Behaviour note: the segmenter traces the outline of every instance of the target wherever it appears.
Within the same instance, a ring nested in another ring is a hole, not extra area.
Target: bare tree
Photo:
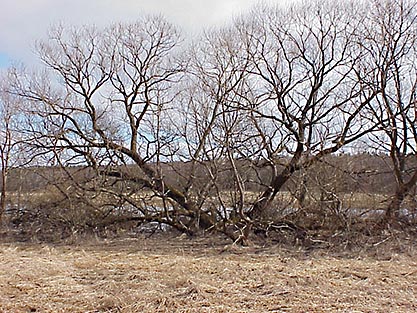
[[[6,210],[7,202],[7,183],[9,172],[11,168],[17,166],[22,157],[18,152],[18,149],[21,142],[20,135],[17,131],[17,125],[19,122],[20,111],[21,107],[19,98],[13,95],[8,92],[9,86],[8,86],[10,77],[7,72],[3,73],[0,79],[0,145],[1,179],[0,213],[0,221]]]
[[[291,7],[287,9],[272,9],[268,7],[253,13],[245,27],[241,27],[241,39],[248,43],[247,55],[251,63],[246,91],[241,94],[240,108],[247,111],[253,124],[254,134],[258,139],[259,154],[270,169],[270,182],[253,206],[250,215],[254,217],[261,217],[283,186],[295,172],[312,165],[324,156],[338,151],[376,128],[376,124],[364,123],[362,119],[364,109],[379,91],[368,87],[361,79],[369,74],[360,66],[359,61],[367,52],[358,45],[357,26],[360,22],[360,9],[353,2],[341,3],[315,2],[311,4]]]
[[[206,32],[192,47],[188,53],[190,62],[189,73],[187,77],[184,98],[178,108],[180,115],[177,121],[173,121],[177,126],[185,147],[182,159],[190,162],[190,170],[185,178],[185,192],[190,193],[197,198],[200,210],[208,210],[214,222],[213,228],[223,232],[235,240],[240,240],[240,228],[236,223],[245,218],[243,210],[245,204],[246,190],[241,167],[242,163],[237,160],[236,146],[250,145],[247,137],[242,134],[247,133],[249,124],[246,118],[246,113],[238,108],[231,109],[233,103],[237,102],[240,94],[236,91],[244,88],[244,78],[247,73],[246,68],[248,64],[243,41],[236,40],[236,30],[230,27]],[[205,177],[204,182],[196,185],[196,180]]]
[[[216,208],[233,209],[243,226],[253,227],[254,219],[264,217],[277,194],[296,171],[308,168],[326,155],[334,153],[376,129],[377,125],[364,118],[364,110],[379,91],[367,85],[370,69],[362,68],[360,61],[368,52],[361,47],[357,27],[361,22],[360,8],[355,8],[354,3],[315,4],[281,10],[265,6],[246,17],[236,20],[233,26],[207,35],[194,53],[193,71],[197,81],[193,86],[187,120],[193,122],[186,126],[185,141],[194,153],[190,158],[197,164],[205,164],[211,179],[212,188],[223,191],[233,190],[232,201],[226,204],[218,192]],[[244,173],[251,170],[264,190],[250,208]],[[226,171],[234,185],[228,188],[218,179],[221,171]],[[270,169],[268,175],[259,175],[264,168]]]
[[[375,86],[382,91],[371,105],[372,118],[381,122],[381,130],[370,138],[374,147],[390,156],[392,170],[396,183],[396,188],[386,210],[385,220],[391,220],[399,215],[401,205],[406,195],[410,192],[417,182],[417,170],[413,164],[417,149],[417,131],[416,127],[417,113],[417,68],[416,64],[417,52],[417,7],[415,1],[397,0],[380,2],[373,1],[374,8],[365,22],[363,46],[369,51],[369,58],[363,61],[377,70],[374,75]]]
[[[164,200],[164,209],[149,210],[143,206],[137,194],[102,187],[100,191],[112,194],[119,200],[118,205],[123,204],[137,208],[142,214],[136,219],[144,221],[158,221],[172,225],[183,231],[192,231],[173,217],[177,215],[176,207],[180,206],[182,215],[192,219],[199,219],[201,224],[208,223],[196,210],[192,201],[176,187],[167,183],[161,164],[172,157],[168,144],[175,140],[167,128],[160,127],[169,112],[174,92],[173,87],[181,78],[184,72],[184,64],[175,57],[175,51],[179,49],[180,35],[174,27],[160,17],[143,18],[136,23],[115,25],[103,30],[91,27],[66,30],[61,26],[51,31],[48,41],[39,43],[38,48],[40,57],[48,69],[47,74],[33,79],[26,83],[21,81],[17,83],[17,92],[29,102],[28,113],[35,122],[29,130],[34,136],[33,145],[48,152],[64,168],[73,165],[88,165],[95,169],[105,183],[112,177],[111,184],[122,182],[140,186],[154,192],[156,197]],[[165,205],[168,199],[170,210]]]
[[[46,66],[46,71],[35,76],[15,74],[13,94],[23,97],[26,121],[20,131],[31,136],[30,145],[48,164],[59,165],[72,182],[58,188],[65,199],[72,199],[75,195],[93,209],[108,215],[123,209],[136,212],[128,217],[141,223],[158,222],[191,234],[200,229],[221,231],[237,241],[245,242],[249,231],[269,224],[276,216],[274,201],[277,195],[298,172],[302,178],[303,188],[298,188],[299,202],[305,201],[309,169],[327,156],[350,148],[360,139],[370,140],[374,134],[386,133],[399,187],[388,214],[398,210],[394,201],[400,202],[417,180],[417,175],[408,175],[405,157],[415,151],[416,69],[415,64],[414,9],[394,0],[377,6],[377,13],[367,14],[363,3],[325,1],[280,8],[260,5],[250,14],[235,20],[231,26],[205,33],[187,50],[182,49],[180,36],[176,28],[159,17],[145,18],[133,24],[120,24],[102,29],[87,27],[76,29],[55,28],[50,33],[49,40],[38,44],[38,54]],[[75,166],[88,169],[85,176],[74,170]]]

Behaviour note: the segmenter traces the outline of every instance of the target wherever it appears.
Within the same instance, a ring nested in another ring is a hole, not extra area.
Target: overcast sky
[[[194,33],[206,27],[223,24],[234,16],[246,11],[258,2],[258,0],[0,0],[0,67],[7,67],[12,60],[25,63],[29,65],[35,61],[33,49],[35,40],[45,37],[49,26],[62,22],[73,25],[84,24],[106,25],[112,22],[131,21],[144,14],[161,13],[172,22],[181,27],[187,32]],[[284,4],[295,0],[268,0],[264,2],[280,3]]]

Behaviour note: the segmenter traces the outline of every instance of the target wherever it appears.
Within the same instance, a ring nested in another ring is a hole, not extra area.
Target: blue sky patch
[[[4,68],[9,66],[11,62],[11,61],[8,55],[4,53],[0,52],[0,68]]]

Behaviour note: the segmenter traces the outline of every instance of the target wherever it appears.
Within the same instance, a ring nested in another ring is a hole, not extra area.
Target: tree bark
[[[260,198],[254,205],[252,209],[248,214],[249,218],[254,219],[261,219],[265,217],[265,210],[270,206],[276,195],[281,189],[291,176],[295,169],[292,169],[287,166],[285,170],[274,178],[269,188],[265,190],[262,194]]]
[[[417,170],[407,183],[399,184],[396,189],[396,191],[391,200],[385,212],[384,220],[387,222],[398,220],[400,213],[401,206],[405,198],[409,193],[413,187],[417,182]]]
[[[0,206],[0,222],[1,222],[6,211],[6,204],[7,197],[6,199],[7,185],[7,172],[5,168],[3,168],[1,173],[1,181],[2,185],[1,187]]]

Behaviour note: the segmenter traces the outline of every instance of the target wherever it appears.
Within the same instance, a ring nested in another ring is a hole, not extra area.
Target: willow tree
[[[401,206],[406,196],[410,193],[417,183],[417,171],[415,167],[415,156],[417,152],[417,130],[416,126],[417,116],[417,9],[415,1],[397,0],[380,2],[373,1],[374,10],[369,13],[362,27],[364,35],[363,46],[368,52],[368,58],[363,61],[364,65],[375,69],[373,82],[375,90],[380,89],[380,93],[370,106],[372,119],[379,121],[381,125],[380,131],[370,138],[371,145],[378,150],[389,155],[393,175],[395,179],[395,189],[387,206],[385,217],[387,221],[398,218]]]
[[[266,187],[250,210],[249,215],[254,218],[261,217],[269,209],[276,195],[294,173],[307,168],[325,156],[341,150],[377,128],[379,124],[370,122],[364,118],[367,105],[375,98],[379,91],[366,84],[371,69],[363,68],[360,61],[367,56],[368,51],[361,46],[361,34],[358,30],[363,18],[361,5],[355,2],[314,2],[309,4],[296,5],[285,8],[272,8],[267,6],[262,9],[254,11],[239,29],[239,39],[247,43],[246,55],[250,63],[246,80],[247,87],[240,95],[240,100],[237,106],[246,113],[252,122],[253,136],[257,136],[258,154],[269,169],[269,180]]]
[[[8,180],[10,172],[13,169],[22,166],[30,161],[30,155],[24,147],[25,137],[19,130],[19,127],[23,121],[22,116],[22,99],[18,96],[10,92],[11,88],[10,82],[12,81],[13,75],[13,71],[8,69],[1,73],[0,80],[0,168],[1,172],[0,221],[6,210],[8,199],[7,193],[8,191]]]
[[[225,233],[236,241],[245,240],[244,227],[240,222],[247,219],[244,210],[247,203],[247,191],[245,174],[250,168],[249,164],[243,165],[239,149],[251,150],[252,144],[250,138],[253,131],[245,111],[234,105],[240,101],[240,92],[246,89],[246,77],[248,73],[249,61],[245,52],[247,48],[246,43],[238,39],[238,33],[234,27],[226,27],[220,29],[208,31],[199,38],[188,51],[190,61],[185,92],[178,107],[180,114],[176,122],[185,146],[183,160],[190,162],[190,170],[186,179],[186,190],[193,193],[199,200],[200,210],[207,210],[216,222],[214,228]],[[204,184],[199,186],[195,184],[196,178],[204,176]]]
[[[414,45],[410,41],[414,20],[406,14],[401,24],[401,7],[381,5],[371,19],[365,8],[367,3],[351,2],[315,1],[308,4],[295,4],[286,8],[259,6],[221,30],[209,31],[187,50],[180,45],[181,37],[175,27],[161,18],[145,18],[135,23],[114,25],[103,29],[88,27],[75,29],[58,27],[50,32],[48,40],[38,44],[38,53],[45,66],[45,73],[27,80],[22,76],[16,79],[15,90],[27,103],[25,109],[29,122],[26,131],[32,135],[31,145],[42,151],[65,169],[72,165],[84,166],[95,170],[94,180],[79,187],[86,192],[96,191],[108,197],[84,197],[111,201],[112,209],[132,208],[138,212],[132,218],[144,223],[154,221],[170,225],[184,232],[192,233],[197,229],[216,229],[238,238],[226,228],[237,225],[242,237],[248,236],[242,231],[263,223],[267,211],[272,210],[275,197],[294,174],[307,169],[326,156],[347,149],[360,139],[382,129],[390,139],[402,148],[392,148],[393,155],[403,149],[402,138],[414,138],[412,110],[415,106],[415,79],[407,81],[408,102],[405,101],[403,73],[414,79]],[[248,199],[248,186],[255,185],[258,192],[256,200]],[[398,29],[403,39],[396,41]],[[411,149],[413,142],[408,140],[407,149]],[[224,191],[230,192],[225,202]],[[396,52],[404,51],[405,58]]]
[[[175,186],[169,183],[161,165],[164,161],[172,159],[171,145],[177,138],[169,130],[167,123],[172,101],[176,93],[176,86],[184,74],[185,66],[177,57],[182,37],[175,27],[160,17],[148,17],[131,24],[118,24],[102,29],[93,27],[73,28],[58,27],[51,30],[48,39],[38,44],[38,53],[45,66],[45,71],[42,75],[26,79],[22,76],[17,79],[16,90],[27,102],[27,114],[31,120],[32,145],[50,154],[51,158],[65,169],[72,165],[87,166],[95,170],[100,183],[95,185],[88,181],[84,191],[96,189],[116,200],[110,207],[114,208],[127,207],[137,209],[136,220],[143,222],[154,221],[170,225],[182,231],[192,233],[191,224],[196,223],[206,228],[211,226],[210,219],[198,211],[190,198]],[[159,206],[159,200],[143,203],[143,190],[151,190],[155,199],[162,199],[163,205]],[[85,197],[86,201],[99,197]],[[79,186],[76,180],[71,186]],[[179,216],[185,217],[183,221],[179,221]]]

